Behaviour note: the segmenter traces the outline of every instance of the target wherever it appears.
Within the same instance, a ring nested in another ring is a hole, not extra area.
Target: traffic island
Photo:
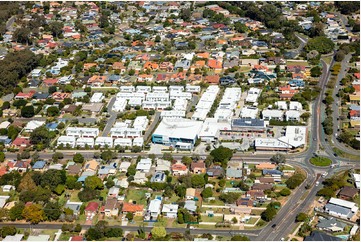
[[[326,167],[331,165],[332,163],[332,162],[329,158],[323,157],[314,157],[309,160],[309,161],[312,165],[322,167]]]

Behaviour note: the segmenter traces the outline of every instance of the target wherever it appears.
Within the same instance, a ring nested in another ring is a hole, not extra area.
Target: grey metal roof
[[[341,241],[342,239],[337,237],[331,236],[325,233],[318,231],[313,231],[310,236],[308,236],[303,240],[306,241]]]
[[[233,119],[232,122],[232,126],[250,127],[264,127],[264,120],[258,119],[251,119],[241,118],[239,119]]]
[[[352,211],[350,210],[352,209],[347,208],[332,204],[329,203],[325,205],[325,210],[326,210],[336,213],[344,215],[348,217],[349,218],[351,218],[353,215]]]

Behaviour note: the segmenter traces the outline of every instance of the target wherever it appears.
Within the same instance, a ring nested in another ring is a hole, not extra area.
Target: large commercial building
[[[192,148],[198,138],[198,136],[202,127],[203,122],[185,119],[171,119],[163,118],[163,119],[155,131],[152,136],[152,142],[154,143],[168,145],[175,147],[185,147]]]

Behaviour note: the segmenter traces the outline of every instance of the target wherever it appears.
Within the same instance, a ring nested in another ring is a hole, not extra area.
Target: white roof
[[[215,118],[207,118],[204,122],[202,126],[202,128],[199,134],[200,137],[214,137],[216,136],[218,131],[221,130],[231,130],[231,126],[230,122],[217,122],[217,119]]]
[[[98,93],[94,93],[91,98],[90,101],[91,103],[96,102],[101,102],[104,98],[104,97],[103,93],[97,92]]]
[[[21,241],[24,236],[23,234],[15,234],[14,236],[8,235],[1,241]]]
[[[160,212],[160,209],[162,201],[158,199],[154,199],[150,201],[148,209],[151,213],[155,212],[154,213]]]
[[[288,110],[287,112],[286,110],[286,115],[287,117],[298,118],[300,117],[300,112],[295,110]]]
[[[7,199],[11,198],[9,197],[11,196],[0,196],[0,208],[3,208],[6,203]]]
[[[201,129],[203,123],[204,122],[185,119],[170,119],[164,118],[161,122],[157,128],[154,133],[156,135],[160,135],[164,137],[180,138],[187,139],[195,139],[196,137],[199,133]]]
[[[108,143],[113,142],[113,138],[109,137],[97,137],[95,141],[96,142],[103,142]]]
[[[5,121],[0,124],[0,129],[4,129],[8,128],[8,127],[11,123],[7,121]]]
[[[25,130],[33,130],[45,124],[45,121],[40,121],[32,120],[28,122],[25,127]]]
[[[279,109],[283,109],[287,110],[288,108],[287,102],[285,101],[278,101],[274,104],[279,107],[277,108]]]
[[[175,212],[179,211],[178,210],[179,205],[177,204],[164,204],[162,209],[162,213]]]
[[[58,138],[58,142],[75,142],[76,140],[77,139],[73,136],[61,136]]]
[[[328,203],[337,205],[348,208],[352,209],[356,207],[357,207],[356,203],[336,198],[330,198],[329,202]]]
[[[256,149],[258,147],[281,148],[291,148],[291,146],[274,138],[256,138],[255,141],[255,145]]]
[[[267,109],[262,111],[262,115],[263,117],[267,117],[282,118],[284,113],[283,111],[279,110],[269,110]]]
[[[257,116],[258,112],[258,108],[253,108],[245,106],[245,107],[242,108],[240,115],[240,117],[245,118],[251,118],[255,119]]]
[[[124,161],[120,163],[119,168],[120,169],[128,169],[128,168],[131,164],[131,162],[125,161]]]
[[[278,140],[279,140],[290,145],[294,147],[298,147],[306,144],[306,137],[307,127],[303,126],[287,126],[285,136],[278,138]]]
[[[27,240],[28,241],[49,241],[50,237],[50,235],[39,235],[37,236],[29,236]]]
[[[148,170],[150,169],[152,164],[152,160],[148,158],[145,158],[141,159],[138,163],[136,167],[137,170]]]

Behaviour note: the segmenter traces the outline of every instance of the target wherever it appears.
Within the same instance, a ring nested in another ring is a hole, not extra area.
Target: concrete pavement
[[[107,107],[107,111],[110,116],[104,129],[102,133],[102,137],[107,137],[117,118],[117,112],[112,111],[112,108],[115,102],[116,98],[117,97],[113,97],[109,102]]]

